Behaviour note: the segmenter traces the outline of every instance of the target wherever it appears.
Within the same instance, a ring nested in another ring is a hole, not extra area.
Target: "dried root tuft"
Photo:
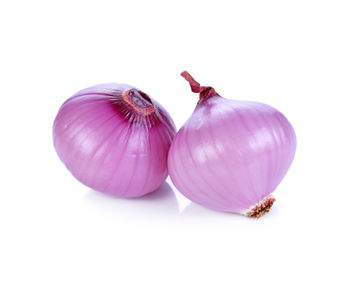
[[[276,201],[274,197],[269,196],[260,202],[245,214],[246,216],[251,217],[259,218],[264,214],[269,212],[274,202]]]

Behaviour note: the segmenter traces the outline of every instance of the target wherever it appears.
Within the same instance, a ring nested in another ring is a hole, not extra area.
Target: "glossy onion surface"
[[[210,87],[199,87],[192,91],[201,93],[201,97],[192,115],[176,135],[170,149],[168,160],[169,175],[177,188],[189,199],[206,207],[222,211],[240,213],[248,215],[256,207],[261,207],[251,215],[258,217],[271,207],[274,199],[269,196],[277,187],[287,172],[292,162],[296,148],[296,137],[292,126],[282,113],[270,106],[258,102],[238,101],[229,100],[220,96]]]
[[[173,121],[163,107],[143,92],[129,85],[112,83],[94,86],[80,91],[67,100],[60,108],[53,125],[53,135],[54,145],[59,157],[71,173],[82,183],[98,191],[122,197],[139,197],[155,190],[167,178],[167,156],[170,145],[176,131]]]

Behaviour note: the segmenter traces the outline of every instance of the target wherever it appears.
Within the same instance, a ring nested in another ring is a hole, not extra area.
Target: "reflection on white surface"
[[[149,219],[153,218],[158,219],[162,219],[175,218],[181,216],[182,219],[199,220],[213,220],[228,221],[255,220],[238,214],[222,212],[209,209],[195,203],[191,202],[183,196],[175,188],[176,194],[168,183],[164,182],[158,189],[151,193],[142,197],[129,199],[125,198],[121,198],[101,193],[101,192],[90,190],[86,193],[85,200],[88,206],[92,208],[96,211],[104,215],[113,215],[119,219],[136,220]],[[277,205],[274,205],[269,212],[258,220],[264,220],[279,216]]]
[[[110,195],[104,194],[100,192],[92,190],[89,190],[86,195],[86,201],[91,207],[98,208],[104,212],[112,213],[119,216],[132,217],[147,217],[154,216],[158,217],[161,216],[165,217],[170,216],[177,216],[179,213],[179,207],[174,192],[167,182],[164,182],[158,189],[151,193],[139,198],[121,198]]]

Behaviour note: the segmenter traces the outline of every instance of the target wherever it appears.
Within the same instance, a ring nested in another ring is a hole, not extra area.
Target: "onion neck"
[[[125,90],[122,94],[123,99],[128,105],[132,107],[132,109],[141,114],[146,116],[151,114],[155,112],[155,108],[153,103],[150,97],[146,94],[140,90],[134,89],[128,89],[130,90]]]
[[[200,93],[200,100],[209,98],[213,96],[219,96],[216,91],[212,87],[208,86],[202,86],[186,71],[185,71],[181,73],[182,78],[183,77],[189,82],[192,92],[196,93]]]

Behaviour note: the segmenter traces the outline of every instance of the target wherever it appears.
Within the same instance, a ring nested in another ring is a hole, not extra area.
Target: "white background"
[[[0,5],[0,137],[0,290],[327,290],[350,290],[349,275],[350,137],[350,1],[218,1],[19,1],[1,0]],[[81,89],[98,83],[115,82],[127,83],[138,87],[151,95],[167,109],[179,128],[191,114],[198,98],[179,75],[185,68],[204,85],[211,85],[225,98],[261,101],[276,107],[286,115],[295,128],[298,144],[295,160],[289,172],[274,194],[277,200],[270,213],[258,220],[237,215],[214,212],[190,203],[174,187],[169,180],[154,193],[137,201],[112,198],[90,190],[75,180],[59,160],[53,148],[51,127],[59,106],[71,95]]]

